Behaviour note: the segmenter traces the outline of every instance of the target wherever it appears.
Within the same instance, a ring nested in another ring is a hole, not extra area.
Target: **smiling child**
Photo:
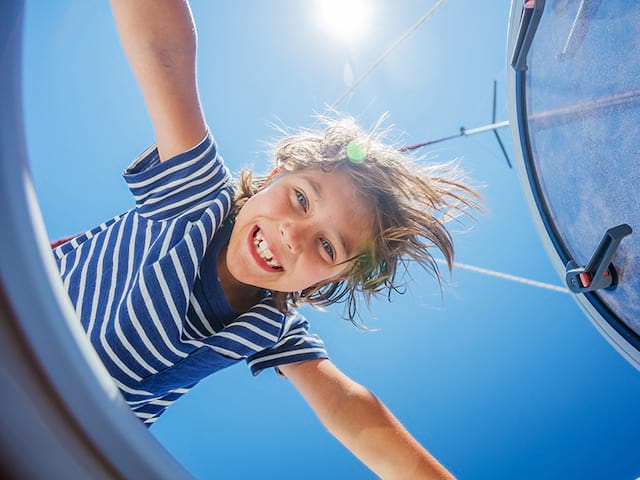
[[[444,223],[474,204],[475,193],[459,181],[459,173],[449,165],[418,166],[394,148],[384,144],[378,131],[365,132],[350,118],[325,119],[324,129],[288,135],[275,146],[274,170],[269,176],[258,176],[246,170],[235,184],[219,153],[200,107],[195,74],[196,34],[188,3],[180,0],[113,0],[112,6],[121,41],[142,91],[155,129],[156,143],[138,157],[123,175],[136,201],[135,208],[53,249],[62,279],[88,337],[134,413],[148,426],[202,378],[244,359],[254,374],[272,366],[295,385],[329,431],[382,478],[451,478],[450,474],[417,442],[372,393],[343,374],[329,359],[321,340],[309,332],[309,324],[294,308],[304,302],[322,306],[345,301],[347,316],[355,322],[359,301],[396,288],[396,279],[408,262],[415,261],[439,275],[430,250],[439,249],[451,267],[454,247]]]

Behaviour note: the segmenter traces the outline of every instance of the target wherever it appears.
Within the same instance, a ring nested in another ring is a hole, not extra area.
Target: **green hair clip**
[[[366,158],[367,153],[365,146],[361,144],[361,143],[354,139],[348,143],[346,149],[346,153],[349,160],[355,163],[359,163],[363,162]]]

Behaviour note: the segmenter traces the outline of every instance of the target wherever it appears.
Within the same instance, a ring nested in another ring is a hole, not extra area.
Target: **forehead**
[[[346,172],[339,170],[334,170],[327,172],[317,169],[291,173],[292,179],[307,185],[311,191],[311,201],[314,212],[324,223],[325,228],[340,237],[346,248],[346,256],[354,256],[368,249],[373,241],[373,213],[368,201],[355,187],[352,179]]]

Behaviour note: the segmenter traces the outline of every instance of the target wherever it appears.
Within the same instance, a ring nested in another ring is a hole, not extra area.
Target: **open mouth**
[[[283,267],[277,263],[275,259],[273,254],[269,248],[267,243],[263,236],[261,231],[259,227],[256,227],[253,236],[253,242],[254,250],[257,256],[265,262],[268,267],[274,270],[282,271]]]

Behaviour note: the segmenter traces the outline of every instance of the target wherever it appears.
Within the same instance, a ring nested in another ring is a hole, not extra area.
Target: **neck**
[[[225,297],[233,309],[237,312],[246,312],[260,300],[263,290],[259,288],[239,282],[236,278],[232,276],[228,270],[226,261],[227,245],[219,253],[217,264],[218,268],[218,274]]]

